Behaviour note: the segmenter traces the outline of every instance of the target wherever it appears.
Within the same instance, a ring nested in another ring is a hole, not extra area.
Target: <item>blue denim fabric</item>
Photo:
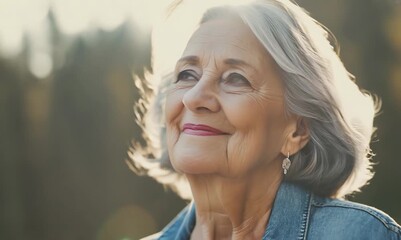
[[[326,240],[401,240],[401,227],[392,219],[387,215],[381,211],[368,206],[347,201],[332,199],[318,197],[298,186],[288,183],[282,183],[277,194],[266,231],[262,238],[264,240],[289,240],[293,239]],[[144,239],[148,240],[152,239],[169,240],[188,240],[195,225],[196,219],[194,203],[191,203],[168,225],[159,233],[155,234]]]

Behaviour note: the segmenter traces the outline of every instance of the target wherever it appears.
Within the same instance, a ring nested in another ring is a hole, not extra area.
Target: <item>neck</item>
[[[255,171],[246,176],[235,178],[230,178],[214,175],[187,175],[193,194],[196,207],[196,224],[190,239],[261,239],[265,231],[276,194],[282,179],[282,173],[277,171],[267,171],[265,169]]]

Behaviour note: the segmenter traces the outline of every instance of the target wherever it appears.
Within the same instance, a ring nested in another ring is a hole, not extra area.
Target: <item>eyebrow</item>
[[[199,62],[199,57],[191,55],[190,56],[186,56],[179,59],[177,62],[178,63],[186,62],[192,64],[198,64]]]
[[[229,59],[225,59],[224,62],[226,65],[237,66],[244,66],[249,67],[253,69],[253,67],[251,65],[244,61],[239,59],[231,58],[227,58]]]
[[[246,62],[240,59],[232,58],[228,58],[224,60],[224,62],[226,65],[235,66],[245,66],[255,70],[255,68]],[[200,60],[199,57],[193,55],[189,55],[181,58],[177,61],[177,63],[181,63],[184,62],[196,65],[199,64]]]

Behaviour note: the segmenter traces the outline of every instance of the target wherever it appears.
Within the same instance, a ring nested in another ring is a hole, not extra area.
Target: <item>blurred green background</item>
[[[123,240],[136,239],[159,230],[172,219],[186,203],[148,177],[138,177],[129,170],[124,161],[131,139],[140,137],[140,129],[134,122],[133,105],[139,97],[133,81],[134,74],[141,76],[150,64],[150,28],[145,15],[160,7],[161,0],[143,1],[135,0],[103,1],[21,0],[9,1],[0,0],[0,239],[28,239],[37,240],[108,239]],[[370,185],[352,199],[381,209],[401,223],[401,163],[398,152],[401,148],[401,2],[396,0],[298,0],[299,5],[307,9],[312,16],[330,28],[337,37],[341,47],[341,56],[349,71],[355,75],[357,83],[362,87],[380,96],[383,104],[381,114],[376,120],[378,131],[371,146],[376,154],[376,175]]]

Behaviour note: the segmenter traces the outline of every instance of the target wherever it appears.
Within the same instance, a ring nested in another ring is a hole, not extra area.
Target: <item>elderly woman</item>
[[[287,0],[261,0],[232,5],[224,5],[211,8],[204,14],[197,30],[193,33],[172,74],[166,78],[166,90],[161,90],[154,104],[156,108],[164,101],[164,127],[158,135],[161,139],[147,136],[150,151],[144,152],[136,146],[132,152],[132,167],[159,178],[165,184],[170,173],[167,169],[170,162],[176,175],[171,184],[178,191],[182,179],[189,182],[193,200],[172,222],[159,233],[145,239],[366,239],[401,239],[401,227],[385,213],[370,207],[342,200],[344,196],[359,190],[372,176],[369,158],[369,143],[372,132],[375,107],[371,96],[359,90],[344,67],[327,39],[327,31],[300,8]],[[156,156],[160,171],[154,169],[155,159],[147,161],[140,154]],[[154,125],[145,121],[143,126],[146,133],[154,132]],[[163,148],[163,143],[167,143],[167,155]]]

